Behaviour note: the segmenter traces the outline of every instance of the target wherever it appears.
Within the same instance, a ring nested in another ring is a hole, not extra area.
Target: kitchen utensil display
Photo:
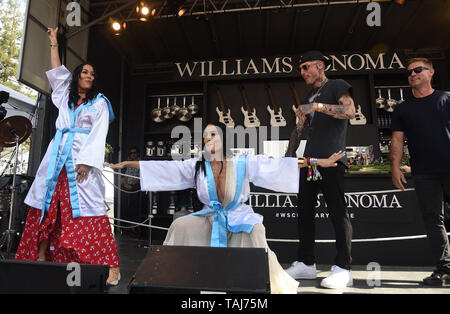
[[[151,114],[152,120],[158,123],[165,121],[165,118],[163,116],[162,110],[160,106],[160,98],[158,98],[158,108],[153,109]]]
[[[191,103],[188,107],[188,109],[191,114],[191,115],[195,115],[199,110],[198,105],[193,101],[195,101],[195,97],[193,95],[192,98]]]
[[[162,110],[162,112],[164,119],[171,119],[173,116],[171,108],[169,105],[170,101],[170,99],[171,98],[167,97],[167,101],[166,108],[165,106]]]
[[[192,114],[190,113],[188,108],[186,108],[186,97],[183,97],[183,107],[181,107],[177,113],[177,117],[180,121],[185,122],[186,122],[192,119]]]
[[[397,104],[400,104],[405,101],[404,100],[403,90],[404,89],[400,88],[400,97],[401,99],[397,101]]]
[[[383,109],[385,104],[386,99],[383,96],[382,98],[381,89],[378,89],[378,95],[379,95],[377,99],[375,100],[376,104],[376,107],[380,109]]]
[[[392,90],[388,89],[388,100],[387,98],[386,103],[384,109],[389,112],[393,112],[394,111],[394,107],[397,105],[397,101],[391,98],[391,91]]]

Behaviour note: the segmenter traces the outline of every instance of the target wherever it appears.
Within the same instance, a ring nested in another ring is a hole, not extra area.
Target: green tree
[[[20,53],[21,43],[23,32],[25,13],[25,0],[0,0],[0,79],[0,83],[26,95],[32,98],[36,99],[36,94],[31,90],[16,80]]]

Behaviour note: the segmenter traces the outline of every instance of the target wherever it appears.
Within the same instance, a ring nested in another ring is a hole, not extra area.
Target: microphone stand
[[[16,188],[16,172],[18,160],[19,144],[19,137],[17,134],[15,129],[10,130],[10,131],[15,137],[16,146],[15,147],[15,161],[13,169],[13,180],[11,188],[11,193],[10,208],[9,219],[8,230],[6,231],[7,239],[7,259],[11,258],[10,257],[11,247],[11,237],[15,230],[12,230],[13,213],[14,203]]]

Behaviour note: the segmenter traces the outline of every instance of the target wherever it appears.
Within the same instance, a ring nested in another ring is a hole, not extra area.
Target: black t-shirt
[[[339,151],[345,151],[346,147],[346,135],[348,120],[344,119],[337,119],[324,113],[315,111],[310,115],[311,123],[309,130],[304,156],[318,158],[326,158]],[[325,104],[338,105],[340,99],[344,93],[349,92],[352,96],[352,86],[342,79],[330,80],[319,90],[313,90],[301,101],[304,103],[320,102]],[[340,161],[347,166],[347,159],[345,155]]]
[[[450,174],[450,92],[435,90],[431,95],[421,98],[410,97],[396,107],[392,116],[391,130],[404,132],[408,140],[408,148],[411,158],[411,166],[413,174]]]

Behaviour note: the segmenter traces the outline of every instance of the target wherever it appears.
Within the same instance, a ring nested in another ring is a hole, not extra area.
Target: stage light
[[[136,8],[136,11],[139,16],[139,20],[145,22],[147,22],[150,15],[153,16],[154,16],[156,12],[156,8],[153,8],[153,9],[144,2],[142,1],[140,1]]]
[[[188,10],[184,7],[183,7],[179,8],[179,9],[177,13],[177,16],[180,17],[184,15],[187,11]]]
[[[123,30],[125,30],[127,25],[126,22],[122,22],[118,20],[116,20],[112,18],[110,18],[109,21],[110,24],[111,22],[111,27],[115,35],[117,36],[121,34]]]
[[[113,22],[112,26],[113,30],[118,31],[122,30],[121,29],[121,26],[119,22]]]

